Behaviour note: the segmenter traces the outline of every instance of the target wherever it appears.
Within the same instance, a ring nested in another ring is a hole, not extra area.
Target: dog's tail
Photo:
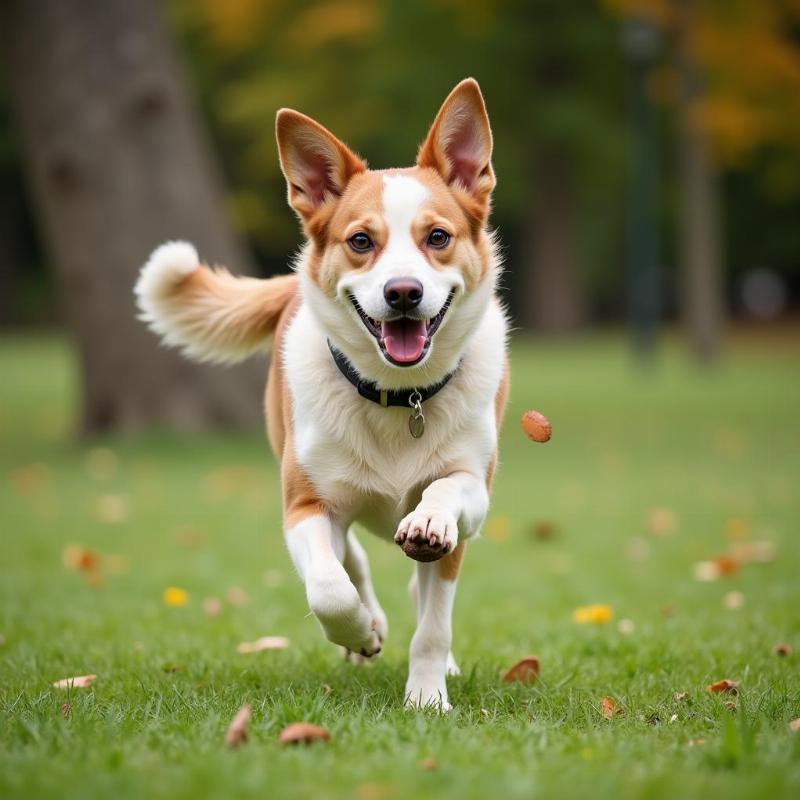
[[[175,241],[159,246],[142,269],[134,290],[141,313],[140,317],[169,345],[179,347],[192,358],[203,361],[228,362],[239,361],[260,350],[266,349],[283,310],[298,290],[298,276],[291,274],[265,279],[238,277],[221,268],[210,268],[200,263],[195,248],[189,243]]]

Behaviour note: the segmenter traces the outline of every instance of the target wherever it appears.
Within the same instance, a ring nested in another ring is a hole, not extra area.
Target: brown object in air
[[[407,538],[403,543],[401,547],[404,553],[409,557],[420,562],[432,562],[441,559],[446,553],[440,544],[433,547],[425,540],[414,540]]]
[[[522,417],[521,424],[524,431],[528,438],[536,442],[543,443],[547,442],[551,437],[552,427],[549,421],[544,415],[537,411],[533,410],[528,410]]]
[[[503,677],[503,681],[507,683],[513,682],[532,683],[537,679],[540,671],[540,662],[538,657],[532,655],[522,659],[509,669]]]
[[[306,722],[292,723],[282,731],[279,737],[280,744],[297,744],[301,743],[308,744],[317,741],[326,741],[330,740],[330,733],[325,729],[319,726]]]

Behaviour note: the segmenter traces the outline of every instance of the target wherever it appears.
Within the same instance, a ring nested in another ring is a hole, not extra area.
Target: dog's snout
[[[423,297],[423,286],[421,282],[414,278],[397,278],[387,281],[384,287],[384,297],[388,305],[392,308],[401,312],[405,312],[419,305]]]

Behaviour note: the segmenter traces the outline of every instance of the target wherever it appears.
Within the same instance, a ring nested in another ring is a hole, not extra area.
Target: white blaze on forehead
[[[429,197],[429,191],[418,179],[403,175],[385,175],[384,180],[384,187],[382,199],[384,216],[389,230],[389,246],[400,237],[407,239],[411,237],[411,226],[422,204]]]

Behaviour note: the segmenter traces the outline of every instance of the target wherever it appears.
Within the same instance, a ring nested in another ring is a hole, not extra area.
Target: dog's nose
[[[423,295],[423,285],[419,280],[412,278],[396,278],[388,281],[384,287],[384,297],[388,305],[392,308],[400,311],[405,312],[417,306],[421,302]]]

